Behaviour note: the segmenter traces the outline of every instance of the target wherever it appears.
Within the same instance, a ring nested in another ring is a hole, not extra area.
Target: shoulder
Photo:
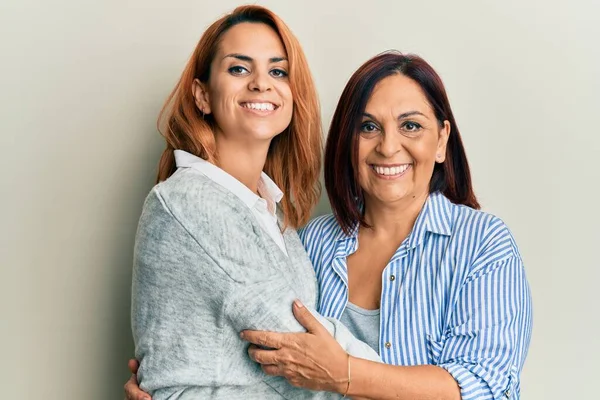
[[[490,269],[494,269],[511,260],[517,260],[519,264],[522,264],[517,244],[511,231],[502,219],[493,214],[461,205],[452,205],[453,215],[452,241],[470,261],[469,273],[483,273]]]
[[[221,228],[230,230],[238,227],[231,225],[244,218],[232,218],[232,216],[242,216],[247,206],[232,193],[200,172],[190,169],[184,169],[178,171],[165,181],[158,184],[153,188],[151,194],[158,198],[164,208],[178,220],[182,225],[208,228],[212,230]]]
[[[305,247],[309,247],[315,244],[319,244],[323,245],[334,241],[343,234],[342,230],[333,214],[327,214],[313,218],[306,226],[298,230],[298,233],[302,242]]]
[[[217,183],[210,179],[200,172],[190,169],[177,170],[178,171],[166,180],[156,185],[153,190],[157,196],[161,198],[167,208],[172,209],[185,210],[192,209],[195,211],[209,207],[225,208],[235,206],[235,196]]]
[[[474,241],[478,243],[483,250],[491,246],[496,247],[504,246],[510,251],[514,252],[514,255],[519,256],[517,245],[509,228],[502,219],[495,215],[481,210],[476,210],[466,206],[460,205],[454,205],[456,211],[454,221],[455,227],[454,232],[464,238],[472,237]]]
[[[299,230],[298,234],[313,266],[318,273],[323,265],[328,265],[330,261],[339,240],[345,236],[341,228],[338,224],[333,214],[327,214],[312,219],[306,226]]]
[[[185,169],[177,172],[167,180],[156,185],[149,194],[144,207],[144,214],[148,214],[148,219],[163,220],[155,217],[161,213],[170,215],[170,219],[165,221],[158,229],[169,230],[171,224],[179,225],[185,231],[188,239],[196,243],[209,258],[235,280],[241,282],[245,281],[243,265],[263,260],[265,248],[256,232],[258,228],[252,222],[254,218],[249,208],[235,195],[198,171]]]

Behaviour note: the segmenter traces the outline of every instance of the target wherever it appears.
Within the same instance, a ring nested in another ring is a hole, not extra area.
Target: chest
[[[351,303],[366,309],[376,309],[380,308],[380,301],[382,289],[382,276],[399,246],[399,243],[387,241],[377,241],[366,239],[361,241],[361,246],[353,253],[346,257],[346,266],[348,278],[348,296]]]
[[[440,342],[451,321],[453,307],[465,276],[467,260],[448,246],[447,238],[438,236],[413,247],[402,245],[390,256],[373,253],[355,253],[355,257],[340,252],[328,260],[324,260],[323,268],[319,268],[317,276],[320,288],[319,309],[323,315],[338,318],[344,310],[349,300],[355,304],[357,298],[378,303],[381,312],[380,335],[381,357],[387,362],[398,365],[432,364]]]

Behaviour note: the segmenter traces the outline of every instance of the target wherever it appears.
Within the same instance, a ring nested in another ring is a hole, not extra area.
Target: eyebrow
[[[223,57],[223,59],[228,58],[234,58],[243,61],[249,62],[253,62],[255,60],[254,59],[246,55],[241,54],[237,53],[232,53]],[[269,59],[270,64],[271,63],[275,63],[283,61],[287,61],[287,57],[273,57]]]
[[[420,115],[427,119],[429,119],[426,115],[418,111],[409,111],[399,115],[396,120],[400,120],[408,117],[414,115]],[[378,119],[374,117],[374,116],[368,113],[364,112],[363,115],[371,119],[376,120]]]

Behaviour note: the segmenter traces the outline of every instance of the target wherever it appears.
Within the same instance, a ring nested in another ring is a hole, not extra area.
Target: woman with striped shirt
[[[265,350],[251,345],[250,354],[268,374],[284,376],[296,385],[317,390],[335,390],[340,380],[332,371],[340,371],[349,360],[348,396],[381,399],[518,399],[521,393],[519,378],[530,342],[532,321],[531,295],[520,255],[511,233],[499,218],[481,211],[473,191],[465,150],[441,79],[425,61],[417,56],[388,52],[367,61],[350,79],[337,106],[328,135],[325,159],[325,183],[334,214],[316,218],[299,233],[315,269],[319,285],[319,311],[322,315],[339,319],[359,338],[378,350],[385,364],[350,357],[319,327],[308,313],[295,311],[308,333],[243,332],[245,340],[277,350]]]

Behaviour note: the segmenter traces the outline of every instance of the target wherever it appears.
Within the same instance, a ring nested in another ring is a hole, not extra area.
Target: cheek
[[[437,150],[437,143],[433,140],[427,140],[414,145],[411,150],[412,156],[421,168],[425,168],[427,169],[432,168],[436,158]]]
[[[210,86],[211,90],[209,98],[210,104],[217,112],[224,111],[237,105],[236,99],[236,95],[240,93],[244,86],[244,81],[232,79],[230,76],[219,75]]]
[[[369,186],[369,180],[371,176],[370,172],[370,168],[366,161],[368,156],[372,150],[372,149],[368,142],[367,143],[363,138],[359,139],[358,160],[358,171],[359,185],[364,189]]]
[[[293,114],[294,104],[294,100],[293,95],[290,86],[286,84],[280,89],[281,97],[283,102],[286,106],[287,112],[291,118],[292,112]]]

